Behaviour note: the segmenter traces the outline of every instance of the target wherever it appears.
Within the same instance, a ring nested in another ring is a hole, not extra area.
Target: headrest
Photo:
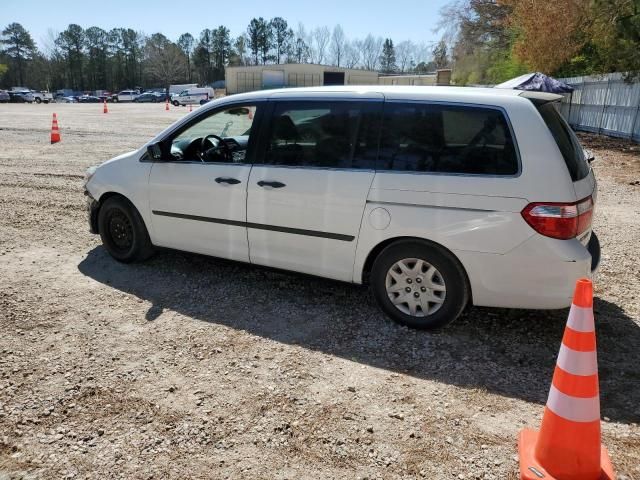
[[[274,138],[287,141],[295,140],[298,138],[298,134],[297,129],[291,118],[287,115],[282,115],[276,120],[274,128]]]

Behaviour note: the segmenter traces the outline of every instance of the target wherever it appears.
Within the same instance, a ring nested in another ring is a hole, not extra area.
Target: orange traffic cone
[[[590,279],[579,279],[577,284],[554,373],[552,382],[539,433],[528,428],[521,431],[519,439],[520,480],[614,480],[615,476],[606,448],[601,445],[600,413],[595,328],[593,313],[593,288]]]
[[[103,113],[106,114],[108,113],[108,108],[106,99],[104,99],[103,109]]]
[[[169,101],[167,98],[165,105],[165,110],[168,111],[170,110],[169,105]]]
[[[58,125],[57,117],[56,113],[53,113],[52,128],[51,132],[50,139],[51,144],[53,144],[61,141],[61,138]]]
[[[192,104],[189,104],[189,112],[192,112]]]

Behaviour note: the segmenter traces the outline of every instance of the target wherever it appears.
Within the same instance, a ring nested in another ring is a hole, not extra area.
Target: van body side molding
[[[271,231],[329,239],[350,242],[354,240],[355,236],[342,234],[294,228],[240,221],[192,215],[154,210],[151,212],[155,215],[197,221],[250,228],[254,229]]]

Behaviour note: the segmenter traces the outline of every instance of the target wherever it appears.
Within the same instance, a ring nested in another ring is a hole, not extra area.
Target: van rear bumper
[[[586,248],[577,239],[567,240],[559,240],[545,237],[536,234],[507,254],[502,255],[472,252],[455,252],[465,268],[471,285],[473,304],[478,306],[533,309],[556,309],[565,308],[571,305],[576,281],[580,278],[593,278],[600,263],[600,247],[597,235],[593,234]]]

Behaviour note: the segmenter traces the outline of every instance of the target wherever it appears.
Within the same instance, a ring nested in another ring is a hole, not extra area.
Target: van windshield
[[[561,152],[570,174],[571,178],[575,182],[585,178],[589,174],[590,168],[584,154],[584,151],[577,137],[571,128],[560,114],[552,101],[547,103],[536,106],[546,124],[553,136]]]

